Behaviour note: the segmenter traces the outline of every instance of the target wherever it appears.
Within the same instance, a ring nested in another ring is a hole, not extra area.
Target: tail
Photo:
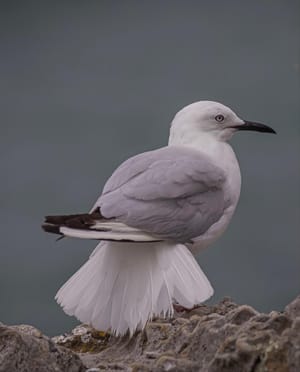
[[[188,249],[184,245],[165,242],[147,243],[124,243],[106,241],[99,244],[85,264],[73,275],[57,293],[56,299],[67,314],[76,316],[80,321],[91,325],[95,328],[101,330],[109,330],[117,335],[123,335],[129,330],[131,336],[138,329],[143,329],[147,321],[155,316],[173,316],[173,300],[177,301],[180,305],[189,308],[206,300],[213,294],[213,290],[207,278]]]

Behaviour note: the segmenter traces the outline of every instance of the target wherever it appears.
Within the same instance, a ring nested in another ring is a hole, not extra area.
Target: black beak
[[[244,124],[233,127],[237,129],[237,130],[256,131],[261,132],[272,133],[276,134],[276,131],[274,130],[270,127],[266,125],[260,123],[248,121],[244,121]]]

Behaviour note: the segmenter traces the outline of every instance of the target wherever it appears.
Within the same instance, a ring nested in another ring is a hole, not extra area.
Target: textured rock
[[[295,319],[296,317],[300,317],[300,294],[296,299],[286,306],[285,311],[285,312],[290,318]]]
[[[52,340],[45,336],[37,329],[28,325],[12,326],[6,326],[0,323],[0,372],[82,372],[86,370],[81,360],[76,354],[69,350],[58,346]]]
[[[78,352],[84,364],[89,368],[97,368],[101,371],[163,371],[248,372],[300,372],[300,296],[290,304],[283,313],[273,311],[269,314],[262,314],[247,305],[238,306],[229,299],[224,299],[220,304],[211,307],[203,305],[189,312],[181,312],[172,319],[167,320],[159,319],[149,322],[144,331],[139,332],[130,339],[126,337],[119,339],[102,332],[98,332],[86,326],[79,326],[73,330],[72,334],[54,338],[55,342]]]
[[[85,325],[77,326],[71,334],[54,337],[51,341],[32,326],[18,326],[12,327],[0,326],[0,371],[34,371],[80,371],[99,372],[103,371],[160,372],[164,371],[193,372],[300,372],[300,295],[282,313],[274,311],[268,314],[259,313],[251,307],[246,305],[238,306],[229,299],[225,299],[217,305],[213,306],[202,305],[190,311],[182,311],[171,319],[156,319],[148,323],[143,332],[137,332],[131,339],[127,336],[117,338],[106,333],[97,331]]]

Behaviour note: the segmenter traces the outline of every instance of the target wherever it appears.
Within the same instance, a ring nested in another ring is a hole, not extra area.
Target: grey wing
[[[221,217],[226,206],[223,186],[226,178],[223,170],[213,164],[205,154],[192,149],[174,146],[170,146],[138,155],[126,161],[116,170],[106,184],[102,194],[96,203],[95,207],[100,207],[102,215],[106,218],[113,218],[131,227],[140,229],[160,238],[174,240],[181,242],[187,242],[191,239],[202,234]]]

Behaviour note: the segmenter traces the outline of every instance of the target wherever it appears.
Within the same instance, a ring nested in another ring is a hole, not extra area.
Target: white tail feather
[[[173,314],[173,300],[186,307],[190,308],[208,299],[214,293],[211,285],[188,249],[182,244],[172,244],[167,242],[145,243],[133,243],[101,242],[94,251],[87,262],[75,273],[57,293],[56,298],[67,314],[76,316],[80,321],[90,324],[96,329],[105,330],[109,329],[117,335],[125,334],[128,329],[131,335],[138,329],[143,329],[147,321],[156,315],[169,316]]]

